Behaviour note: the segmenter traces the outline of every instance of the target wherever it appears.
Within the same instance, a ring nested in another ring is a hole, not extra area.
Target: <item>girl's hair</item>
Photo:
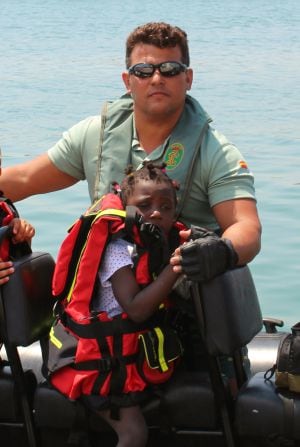
[[[117,184],[113,183],[114,188],[120,193],[122,202],[125,207],[129,197],[133,194],[135,186],[140,180],[144,180],[159,183],[166,183],[174,192],[174,196],[175,204],[177,203],[177,199],[176,192],[179,188],[178,184],[169,177],[166,173],[164,169],[166,165],[165,163],[159,164],[155,164],[152,162],[147,161],[143,163],[143,168],[136,170],[130,165],[126,168],[125,173],[126,174],[119,188]]]

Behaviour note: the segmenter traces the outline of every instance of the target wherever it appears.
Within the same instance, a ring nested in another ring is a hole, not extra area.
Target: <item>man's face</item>
[[[191,88],[193,76],[192,70],[188,68],[187,70],[171,77],[164,77],[157,68],[151,77],[141,78],[127,72],[122,73],[122,77],[128,92],[133,96],[135,113],[139,113],[153,119],[162,118],[166,119],[169,115],[180,114],[183,108],[187,90]],[[147,63],[156,64],[168,61],[182,61],[181,51],[179,46],[161,49],[155,46],[141,43],[135,46],[131,55],[131,66],[140,63]]]

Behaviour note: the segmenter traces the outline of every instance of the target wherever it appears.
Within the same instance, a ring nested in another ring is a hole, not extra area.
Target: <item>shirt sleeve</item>
[[[207,186],[208,196],[210,207],[224,201],[241,198],[250,198],[255,200],[254,177],[241,153],[235,145],[230,142],[221,134],[213,129],[208,135],[208,146],[209,150],[203,154],[202,160],[204,167],[204,181]]]
[[[100,281],[103,287],[105,287],[107,283],[115,272],[121,268],[127,266],[132,266],[133,264],[131,257],[132,245],[126,241],[122,239],[118,239],[108,244],[106,249],[104,258],[101,264],[99,272]]]
[[[78,180],[86,180],[86,175],[84,167],[84,161],[87,156],[92,157],[92,153],[90,150],[89,154],[85,154],[85,148],[88,146],[94,148],[96,142],[92,141],[86,141],[91,138],[90,135],[92,135],[92,139],[97,138],[99,139],[99,130],[101,123],[101,116],[93,116],[81,121],[63,133],[62,138],[53,146],[48,151],[48,156],[55,166],[60,170],[70,175]]]

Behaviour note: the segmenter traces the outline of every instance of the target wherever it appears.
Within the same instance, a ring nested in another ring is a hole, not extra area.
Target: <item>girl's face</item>
[[[139,212],[144,218],[145,222],[151,223],[157,226],[167,235],[175,220],[175,215],[176,207],[174,189],[165,182],[159,183],[149,180],[140,180],[135,185],[133,194],[128,197],[127,205],[133,205],[137,207]]]

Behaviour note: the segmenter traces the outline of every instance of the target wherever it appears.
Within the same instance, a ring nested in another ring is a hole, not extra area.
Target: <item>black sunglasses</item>
[[[187,67],[186,65],[180,62],[174,61],[168,61],[157,64],[145,63],[139,63],[132,66],[128,69],[129,74],[135,75],[136,77],[145,78],[153,76],[156,69],[158,69],[161,75],[167,77],[172,77],[177,75],[182,72],[186,71]]]

